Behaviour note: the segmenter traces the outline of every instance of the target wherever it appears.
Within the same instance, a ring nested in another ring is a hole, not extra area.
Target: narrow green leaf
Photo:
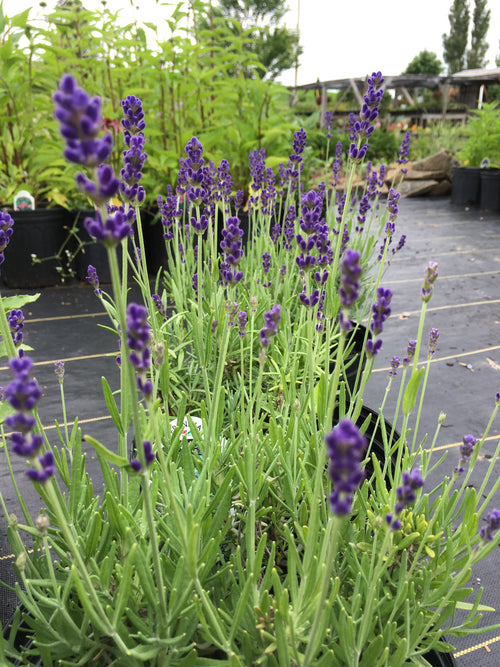
[[[414,407],[418,390],[424,373],[424,367],[413,373],[406,387],[403,399],[403,414],[406,416],[410,414]]]
[[[83,437],[85,441],[92,445],[98,455],[99,456],[106,461],[111,464],[123,468],[129,466],[129,462],[128,459],[108,450],[104,445],[91,436],[87,435]]]
[[[104,375],[101,380],[106,404],[111,417],[120,434],[124,436],[124,431],[123,426],[119,412],[111,390],[107,381]]]

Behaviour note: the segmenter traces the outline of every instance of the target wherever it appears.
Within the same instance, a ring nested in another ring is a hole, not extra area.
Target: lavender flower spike
[[[281,319],[281,309],[278,303],[272,309],[264,314],[265,326],[260,331],[260,340],[263,347],[268,347],[272,339],[277,333],[277,326]]]
[[[146,378],[146,374],[150,366],[151,360],[150,344],[151,334],[151,330],[147,320],[147,311],[145,307],[134,303],[130,303],[127,308],[126,328],[127,332],[127,344],[130,350],[129,359],[138,374],[137,383],[139,390],[143,393],[146,398],[151,398],[153,391],[153,386],[152,381]]]
[[[500,528],[500,510],[494,509],[486,515],[487,525],[480,529],[480,535],[481,539],[485,542],[491,541],[493,538],[493,533]]]
[[[12,236],[14,222],[12,218],[5,208],[3,211],[0,211],[0,265],[4,260],[4,253],[5,249],[10,241],[10,237]]]
[[[421,292],[421,297],[426,304],[432,296],[435,281],[437,280],[438,274],[438,262],[431,261],[428,265],[424,279],[424,281]]]
[[[416,491],[424,486],[424,481],[420,472],[417,468],[410,473],[405,471],[402,478],[403,484],[396,489],[397,502],[395,506],[395,514],[398,515],[410,504],[416,500]],[[388,526],[395,531],[400,529],[402,524],[400,520],[394,517],[393,513],[387,513],[385,519]]]
[[[463,442],[460,448],[460,458],[459,463],[454,469],[454,473],[457,475],[464,473],[464,467],[468,462],[474,451],[474,448],[477,443],[477,439],[471,435],[465,435],[463,438]]]
[[[364,451],[366,447],[366,440],[359,430],[348,418],[344,418],[324,437],[330,462],[329,471],[333,487],[330,497],[330,504],[332,512],[338,516],[345,516],[351,512],[354,493],[364,479],[364,472],[361,466]]]
[[[107,134],[101,139],[97,138],[102,128],[101,103],[98,97],[89,98],[86,92],[78,86],[73,76],[68,74],[63,76],[60,82],[58,91],[53,96],[55,107],[54,115],[60,124],[60,131],[67,144],[64,155],[69,162],[94,167],[108,160],[112,150],[112,139],[111,134]]]

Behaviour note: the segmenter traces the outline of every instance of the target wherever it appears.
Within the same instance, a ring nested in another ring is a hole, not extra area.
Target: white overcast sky
[[[357,0],[287,0],[289,11],[284,20],[289,27],[296,28],[298,9],[300,4],[299,25],[302,44],[304,51],[298,73],[298,85],[337,78],[363,77],[375,70],[380,70],[387,75],[400,74],[411,60],[423,49],[435,52],[442,61],[442,35],[449,32],[448,13],[453,0]],[[162,24],[177,2],[163,4],[152,0],[113,0],[107,0],[107,7],[114,12],[120,10],[124,21],[129,21],[133,18]],[[490,29],[487,38],[489,67],[495,67],[495,58],[500,52],[500,0],[489,0],[488,6],[491,11]],[[4,12],[9,16],[31,6],[33,16],[37,13],[39,3],[26,0],[3,0]],[[283,74],[282,82],[292,86],[295,81],[294,71]],[[102,8],[100,0],[82,0],[87,8]],[[46,0],[48,6],[53,7],[56,0]]]

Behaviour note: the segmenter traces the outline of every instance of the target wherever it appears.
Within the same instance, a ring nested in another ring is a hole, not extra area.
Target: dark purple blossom
[[[151,353],[150,349],[151,335],[151,330],[147,320],[147,311],[144,306],[132,303],[127,306],[126,322],[127,345],[130,351],[129,359],[138,375],[137,382],[138,387],[147,398],[151,397],[153,390],[152,381],[146,378],[146,374],[149,369],[151,361]]]
[[[45,483],[55,472],[54,458],[51,451],[47,451],[36,460],[39,467],[28,468],[25,472],[28,477],[33,481],[39,483]]]
[[[366,440],[359,430],[348,418],[344,418],[324,437],[330,462],[329,471],[333,489],[330,495],[330,504],[332,512],[339,516],[346,516],[352,511],[353,496],[365,477],[361,464],[366,446]]]
[[[313,307],[317,305],[320,297],[320,293],[318,289],[314,289],[312,293],[308,297],[305,286],[303,290],[299,295],[299,299],[302,305],[309,307]]]
[[[500,527],[500,510],[494,509],[486,515],[486,526],[482,527],[480,531],[480,535],[481,539],[485,542],[489,542],[493,539],[493,535]]]
[[[436,349],[439,336],[439,330],[436,328],[432,328],[429,335],[429,339],[428,356],[430,359],[434,354]]]
[[[94,289],[95,296],[102,296],[102,291],[99,285],[99,280],[97,272],[94,266],[88,265],[87,275],[85,279],[91,284]]]
[[[341,140],[336,143],[335,159],[332,166],[333,176],[333,182],[332,184],[335,189],[337,184],[342,165],[342,155],[343,149]]]
[[[87,231],[92,237],[101,242],[107,247],[113,247],[119,244],[123,239],[133,235],[133,231],[132,224],[135,219],[135,214],[132,208],[125,212],[124,206],[120,206],[119,208],[108,213],[104,223],[102,220],[101,213],[96,210],[94,218],[89,217],[85,219],[84,224]]]
[[[3,211],[0,211],[0,265],[4,260],[4,252],[6,248],[10,241],[13,232],[13,228],[14,222],[12,218],[5,208]]]
[[[382,333],[384,323],[391,313],[390,304],[392,296],[392,290],[379,287],[377,290],[377,299],[372,308],[372,320],[370,326],[370,328],[374,336],[376,336]]]
[[[277,327],[281,319],[281,309],[278,303],[272,309],[264,314],[265,326],[259,332],[262,347],[268,347],[272,339],[277,333]]]
[[[415,339],[409,341],[407,349],[407,355],[403,360],[403,364],[404,368],[407,368],[414,358],[417,342]]]
[[[459,463],[454,469],[454,473],[458,475],[464,473],[464,467],[469,461],[474,451],[474,448],[477,443],[477,439],[473,436],[471,434],[463,436],[463,442],[460,447],[460,456]]]
[[[156,458],[150,441],[144,439],[143,443],[143,447],[144,459],[146,467],[149,468],[152,464]],[[130,460],[130,464],[135,472],[140,472],[142,469],[142,465],[140,461],[134,458]]]
[[[246,312],[247,311],[240,311],[238,315],[238,334],[242,339],[245,335],[246,331],[246,327],[248,320],[248,316]]]
[[[394,377],[397,375],[397,369],[399,368],[400,364],[401,361],[399,356],[394,356],[391,361],[391,369],[389,373],[389,376]]]
[[[206,215],[202,214],[199,218],[193,216],[190,220],[192,226],[194,230],[197,235],[203,235],[205,231],[206,231],[208,227],[209,221]]]
[[[410,148],[411,132],[409,131],[405,133],[405,134],[402,142],[398,151],[398,157],[396,161],[400,165],[408,163],[408,157],[410,152]],[[407,169],[401,168],[401,172],[406,175]]]
[[[392,253],[394,254],[403,248],[406,242],[406,235],[402,234],[396,247],[392,249]]]
[[[340,267],[341,273],[339,295],[342,306],[347,309],[351,308],[359,297],[360,279],[362,268],[360,264],[360,252],[351,249],[347,249],[340,263]]]
[[[90,199],[96,206],[100,206],[114,197],[118,192],[120,184],[119,179],[115,177],[112,167],[106,164],[102,164],[97,167],[95,174],[95,181],[88,178],[81,172],[76,175],[75,180],[78,189]]]
[[[227,219],[226,224],[222,232],[222,239],[220,245],[223,252],[223,261],[221,264],[221,275],[224,283],[234,285],[242,280],[243,276],[243,272],[236,270],[243,256],[242,243],[243,230],[239,229],[240,222],[237,217],[231,217]]]
[[[331,140],[332,134],[333,122],[333,118],[332,114],[330,110],[326,110],[325,113],[324,119],[326,134],[326,138]]]
[[[152,294],[152,299],[157,309],[158,313],[162,316],[164,322],[165,320],[166,322],[166,310],[160,295],[156,294]]]
[[[387,200],[387,209],[389,212],[389,221],[393,223],[396,219],[399,213],[398,204],[400,197],[400,193],[396,192],[393,188],[390,188]]]
[[[267,251],[263,253],[262,258],[262,264],[264,272],[267,275],[271,266],[271,257],[270,255]]]
[[[43,436],[31,433],[35,425],[35,418],[30,413],[36,406],[41,396],[42,392],[35,379],[31,378],[33,363],[29,357],[12,358],[9,362],[9,367],[15,377],[4,390],[5,398],[17,412],[6,417],[5,422],[8,427],[14,431],[11,435],[12,448],[15,453],[24,457],[33,458],[43,444]]]
[[[164,202],[160,194],[157,199],[158,207],[161,217],[161,222],[165,229],[163,237],[168,240],[173,239],[174,233],[172,229],[182,215],[182,211],[179,209],[177,196],[173,194],[171,185],[167,185],[167,195]]]
[[[108,160],[112,150],[112,138],[109,133],[99,140],[98,136],[102,128],[101,103],[98,97],[89,98],[86,92],[77,86],[76,80],[70,75],[64,75],[60,82],[58,91],[54,95],[55,109],[54,116],[60,124],[60,133],[66,141],[64,156],[69,162],[94,167]]]
[[[403,509],[416,500],[416,491],[424,486],[424,481],[419,469],[415,469],[411,473],[407,471],[403,472],[402,479],[403,485],[397,488],[396,491],[397,502],[395,506],[395,510],[396,514],[400,514]]]
[[[23,337],[24,317],[23,313],[21,309],[14,309],[9,312],[8,318],[8,322],[13,342],[16,347],[19,347],[22,343]]]
[[[437,280],[438,274],[438,262],[431,261],[428,265],[424,278],[424,282],[422,287],[421,294],[422,302],[423,300],[426,304],[432,296],[435,281]]]
[[[284,236],[283,247],[287,250],[291,250],[293,246],[292,244],[295,234],[295,227],[296,211],[295,207],[291,205],[288,210],[285,218],[284,227]]]

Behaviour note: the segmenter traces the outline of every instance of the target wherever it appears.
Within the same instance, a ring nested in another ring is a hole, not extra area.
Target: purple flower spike
[[[348,515],[352,509],[353,495],[365,477],[361,464],[366,446],[366,440],[359,430],[348,418],[344,418],[324,437],[330,462],[329,472],[333,487],[330,497],[330,504],[332,512],[338,516]]]
[[[494,509],[486,515],[487,525],[480,529],[480,535],[481,539],[485,542],[490,542],[493,538],[493,533],[497,531],[500,527],[500,510]]]
[[[458,475],[464,473],[464,467],[469,461],[474,451],[474,448],[477,443],[477,439],[473,436],[469,434],[463,437],[463,442],[460,448],[460,458],[459,463],[454,469],[454,473]]]
[[[326,110],[324,120],[325,124],[326,136],[327,139],[331,139],[332,136],[333,120],[332,114],[330,110]]]
[[[425,276],[424,277],[424,281],[421,292],[421,296],[422,300],[426,303],[431,299],[434,287],[434,284],[437,279],[438,275],[438,262],[434,262],[430,261],[428,265]]]
[[[153,294],[152,297],[153,302],[154,302],[159,314],[163,317],[163,321],[166,321],[166,310],[160,295],[156,294]]]
[[[64,362],[61,360],[59,360],[55,362],[54,366],[54,370],[55,374],[58,379],[60,384],[63,384],[65,369]]]
[[[399,368],[401,361],[399,356],[394,356],[392,360],[391,361],[391,371],[389,372],[389,376],[394,378],[397,374],[397,369]]]
[[[238,217],[231,217],[226,220],[226,225],[222,232],[223,239],[221,241],[220,245],[223,252],[223,261],[221,264],[221,275],[225,284],[233,285],[240,281],[243,277],[243,272],[235,270],[243,257],[242,242],[243,231],[239,226],[240,222]]]
[[[436,328],[432,328],[429,335],[429,339],[428,356],[430,359],[434,354],[436,349],[439,336],[439,330]]]
[[[407,355],[408,356],[403,359],[403,364],[404,368],[407,368],[411,362],[413,360],[416,348],[417,342],[418,341],[414,339],[409,341],[407,349]]]
[[[340,300],[344,308],[351,308],[359,297],[360,282],[359,280],[362,270],[360,263],[360,255],[359,251],[347,249],[340,264],[341,274],[341,281],[339,293]]]
[[[95,212],[95,218],[86,218],[83,224],[90,235],[108,247],[113,247],[117,245],[124,239],[134,234],[131,224],[135,218],[135,214],[132,208],[126,214],[124,207],[120,206],[116,211],[110,213],[103,223],[99,210]]]
[[[25,472],[28,477],[33,481],[39,483],[45,483],[55,472],[55,468],[53,455],[51,451],[47,451],[45,454],[38,458],[38,462],[42,469],[32,468],[28,468]]]
[[[77,86],[76,80],[70,75],[64,75],[60,82],[58,91],[54,95],[55,109],[54,116],[60,124],[60,131],[67,144],[64,155],[68,161],[79,164],[94,167],[108,160],[112,150],[112,138],[110,134],[106,134],[102,139],[97,138],[102,128],[101,103],[98,97],[90,99],[85,91]]]
[[[409,130],[404,136],[404,137],[399,150],[398,151],[399,158],[395,162],[401,165],[407,163],[410,151],[410,147],[411,133]],[[401,172],[405,174],[407,173],[407,169],[402,168]]]
[[[151,338],[151,330],[147,320],[147,311],[144,306],[132,303],[127,306],[126,328],[127,334],[127,344],[130,350],[129,359],[138,375],[137,382],[137,386],[146,398],[151,398],[153,391],[153,385],[151,381],[145,377],[150,366],[151,360],[150,342]]]
[[[397,488],[396,491],[397,502],[395,506],[395,512],[398,514],[406,507],[416,499],[416,491],[422,487],[425,484],[419,469],[415,469],[411,473],[407,472],[404,472],[402,477],[403,485]]]
[[[100,206],[110,200],[118,193],[120,182],[115,176],[110,165],[102,164],[97,167],[96,174],[96,182],[90,180],[81,172],[76,175],[75,181],[79,190],[90,198],[96,206]]]
[[[377,299],[372,308],[372,321],[370,325],[370,328],[374,336],[379,335],[383,330],[383,325],[384,323],[391,313],[390,304],[392,296],[392,290],[379,287],[377,291]]]
[[[12,218],[5,208],[3,211],[0,211],[0,265],[4,260],[4,253],[5,249],[10,241],[13,232],[13,228],[14,222]]]
[[[264,314],[265,326],[259,332],[262,347],[268,347],[272,339],[277,333],[277,326],[281,319],[281,309],[278,303],[272,309]]]
[[[88,265],[87,275],[85,279],[91,284],[94,289],[94,294],[97,296],[102,296],[102,291],[99,285],[99,280],[97,272],[94,266]]]
[[[24,317],[21,309],[14,309],[9,312],[8,318],[8,322],[14,344],[18,348],[22,343],[23,338],[23,334],[22,330],[24,326]]]
[[[145,198],[144,188],[138,184],[142,177],[142,170],[147,154],[143,151],[145,140],[143,131],[145,127],[144,114],[141,99],[129,94],[122,102],[124,117],[121,122],[124,129],[124,138],[127,149],[123,154],[124,165],[120,173],[122,180],[120,184],[120,189],[123,199],[135,205],[141,205]]]
[[[143,441],[143,447],[146,465],[149,466],[147,467],[151,466],[155,459],[155,454],[152,448],[151,442],[147,440]]]
[[[123,111],[124,117],[121,122],[122,125],[125,131],[132,135],[134,135],[144,130],[146,126],[144,119],[144,113],[142,107],[142,103],[140,99],[132,95],[128,95],[121,103]]]

